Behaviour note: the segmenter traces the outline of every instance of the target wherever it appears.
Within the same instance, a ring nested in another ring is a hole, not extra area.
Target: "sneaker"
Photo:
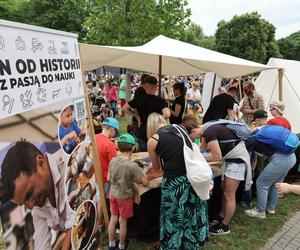
[[[211,220],[210,219],[210,224],[213,226],[219,224],[221,221],[222,223],[223,218],[221,216],[217,216],[217,217]]]
[[[266,211],[267,213],[271,214],[275,214],[275,210],[271,208],[267,208]]]
[[[251,209],[252,209],[252,202],[250,202],[250,203],[245,201],[241,201],[240,203],[239,201],[239,205],[244,208]]]
[[[218,224],[213,226],[209,229],[209,233],[213,235],[218,235],[229,234],[230,232],[229,226],[222,223],[220,223]]]
[[[265,212],[260,212],[256,210],[258,209],[254,208],[253,209],[247,210],[245,210],[245,214],[248,216],[258,218],[264,219],[266,217]]]

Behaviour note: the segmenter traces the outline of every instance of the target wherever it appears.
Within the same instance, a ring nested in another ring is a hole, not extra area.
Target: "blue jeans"
[[[114,116],[115,116],[117,112],[116,111],[117,106],[116,108],[117,105],[117,102],[115,101],[110,101],[110,105],[111,109],[113,112]]]
[[[257,195],[257,203],[256,207],[259,212],[265,212],[266,208],[274,209],[276,205],[278,198],[278,193],[275,187],[275,183],[282,182],[284,178],[291,168],[295,165],[296,161],[295,154],[283,154],[276,152],[271,156],[269,164],[266,166],[259,176],[256,183]]]

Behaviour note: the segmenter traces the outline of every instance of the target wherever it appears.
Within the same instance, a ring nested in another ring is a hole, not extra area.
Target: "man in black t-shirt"
[[[147,74],[143,74],[141,77],[141,83],[139,87],[135,90],[134,94],[134,98],[138,98],[142,96],[146,95],[145,85],[145,81],[146,77],[150,76]]]
[[[147,119],[150,114],[155,112],[161,114],[167,120],[170,116],[170,111],[165,100],[160,97],[156,96],[157,84],[157,80],[154,76],[149,76],[145,78],[145,86],[146,94],[139,97],[133,99],[123,106],[122,111],[128,114],[132,115],[137,119],[139,128],[137,130],[137,136],[139,143],[139,147],[140,151],[147,151],[146,145],[147,139]]]
[[[232,87],[228,89],[227,93],[220,94],[214,97],[211,102],[209,107],[206,112],[203,118],[203,123],[205,123],[209,121],[220,119],[226,119],[227,116],[229,121],[230,120],[234,120],[233,105],[234,107],[235,99],[238,95],[238,91],[236,87]]]

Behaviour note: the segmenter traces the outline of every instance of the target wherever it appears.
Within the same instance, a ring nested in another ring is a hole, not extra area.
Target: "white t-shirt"
[[[188,99],[191,99],[200,101],[201,97],[201,95],[199,89],[196,89],[194,92],[193,88],[191,88],[187,90]]]

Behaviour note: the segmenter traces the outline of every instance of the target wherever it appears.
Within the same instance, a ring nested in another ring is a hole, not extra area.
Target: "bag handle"
[[[187,146],[185,139],[186,138],[188,139],[192,147],[193,144],[191,143],[193,143],[186,132],[178,125],[176,124],[171,125],[179,132],[182,137],[184,145]]]

